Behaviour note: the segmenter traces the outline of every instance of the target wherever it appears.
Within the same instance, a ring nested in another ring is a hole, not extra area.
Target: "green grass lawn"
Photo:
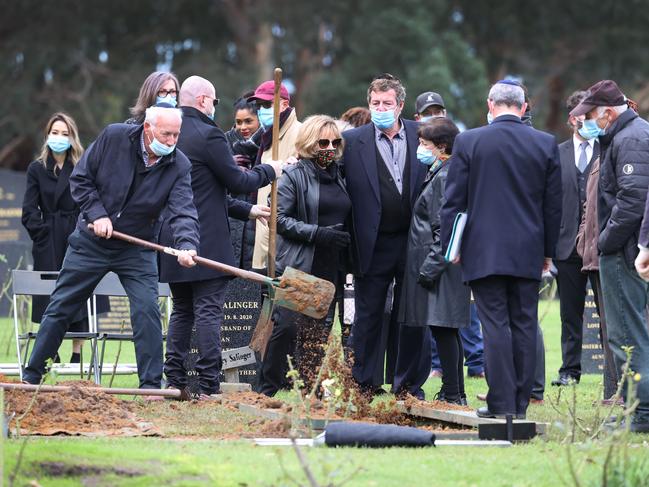
[[[32,479],[44,486],[102,485],[111,486],[187,485],[248,486],[309,484],[294,452],[289,448],[257,447],[245,440],[219,441],[201,438],[179,439],[144,438],[96,439],[62,438],[29,438],[16,485],[27,485]],[[557,389],[547,386],[545,405],[533,405],[527,413],[530,418],[551,423],[553,427],[548,439],[508,448],[441,447],[433,449],[304,449],[306,457],[320,485],[334,484],[355,473],[346,485],[373,486],[547,486],[570,485],[575,485],[569,480],[568,446],[563,443],[567,433],[562,428],[567,422],[566,401],[559,402]],[[570,447],[573,467],[580,479],[580,485],[601,485],[601,473],[610,439],[595,441],[583,441]],[[547,384],[556,376],[560,360],[560,325],[557,302],[541,302],[540,314],[547,310],[542,326],[545,334]],[[601,394],[601,376],[584,376],[575,390],[578,415],[583,427],[589,427],[604,411],[597,404]],[[228,432],[228,419],[208,410],[194,412],[188,404],[165,413],[216,424],[211,431]],[[10,320],[0,320],[0,362],[16,361]],[[4,479],[13,470],[22,442],[14,439],[4,440]],[[628,454],[630,459],[649,458],[649,435],[632,436]],[[474,395],[487,390],[484,380],[467,379],[466,386],[471,406],[480,406]],[[133,344],[124,343],[119,362],[134,363]],[[137,376],[117,376],[113,385],[137,387]],[[440,388],[440,379],[428,380],[425,388],[428,398]],[[118,344],[112,343],[107,347],[106,362],[114,362]],[[70,352],[70,343],[63,344],[61,356],[66,359]],[[182,427],[166,432],[170,436],[183,436]],[[649,464],[645,474],[641,472],[638,478],[649,479]],[[561,394],[570,398],[572,390],[564,390]],[[629,481],[632,470],[627,468],[625,474]],[[631,485],[643,485],[641,481],[634,481]]]

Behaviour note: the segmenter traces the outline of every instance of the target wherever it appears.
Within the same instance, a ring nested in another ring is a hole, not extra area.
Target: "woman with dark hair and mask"
[[[257,104],[247,99],[255,94],[252,90],[243,94],[234,104],[234,125],[225,135],[232,151],[234,160],[242,170],[249,170],[254,166],[263,133],[257,115]],[[241,268],[251,270],[256,228],[256,222],[252,220],[244,221],[233,218],[229,218],[231,238],[237,264]],[[257,200],[257,194],[255,193],[231,194],[230,197],[250,203],[254,205]]]
[[[447,262],[442,252],[440,236],[440,210],[445,200],[444,193],[454,140],[459,131],[455,124],[447,118],[438,118],[420,126],[418,130],[419,144],[417,155],[419,161],[429,167],[422,190],[415,204],[409,232],[405,273],[398,320],[401,326],[422,327],[429,328],[423,332],[419,350],[399,348],[393,389],[398,393],[407,392],[423,400],[424,396],[422,387],[428,378],[432,354],[430,334],[435,337],[443,373],[441,390],[436,395],[436,400],[466,405],[463,366],[463,350],[459,329],[468,326],[470,321],[470,288],[463,283],[460,265]]]
[[[54,114],[47,123],[45,129],[45,138],[38,157],[29,166],[27,172],[27,182],[22,211],[22,223],[32,240],[33,269],[37,271],[59,271],[66,253],[68,237],[76,227],[79,209],[70,193],[69,179],[74,167],[83,154],[83,150],[75,121],[68,115],[59,112]],[[34,296],[32,303],[32,321],[39,324],[50,299],[46,296]],[[84,332],[88,330],[85,306],[82,312],[68,328],[69,332]],[[83,340],[74,340],[72,356],[69,363],[80,363],[80,352]],[[106,306],[102,305],[101,311],[105,311]]]
[[[126,120],[125,123],[130,124],[142,124],[144,121],[146,109],[159,103],[167,103],[173,107],[177,107],[177,100],[180,84],[175,74],[168,72],[157,71],[150,74],[145,80],[142,85],[137,99],[134,106],[130,108],[132,117]]]
[[[298,162],[285,168],[278,182],[278,214],[277,227],[278,233],[276,266],[278,276],[289,266],[332,282],[340,289],[340,269],[344,261],[344,249],[350,244],[350,233],[345,229],[351,208],[351,202],[336,161],[343,155],[343,140],[334,119],[324,115],[315,115],[308,118],[299,129],[296,141]],[[286,384],[287,355],[295,356],[298,371],[307,388],[312,386],[324,354],[324,349],[333,321],[335,305],[335,299],[326,318],[318,320],[278,307],[273,316],[274,326],[266,351],[259,375],[259,392],[271,396]]]

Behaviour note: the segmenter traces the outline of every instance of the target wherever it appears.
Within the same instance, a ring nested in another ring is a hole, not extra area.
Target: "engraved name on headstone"
[[[230,281],[226,294],[223,307],[224,317],[221,329],[222,356],[224,361],[224,367],[228,359],[228,350],[237,349],[248,346],[261,311],[261,290],[259,284],[242,279],[237,278]],[[198,345],[196,341],[195,330],[193,330],[191,342],[191,351],[186,364],[189,388],[192,393],[198,392],[198,377],[194,367],[198,356]],[[247,365],[242,365],[239,369],[239,381],[253,384],[256,380],[256,364],[252,362]],[[225,382],[225,377],[222,373],[221,380]]]

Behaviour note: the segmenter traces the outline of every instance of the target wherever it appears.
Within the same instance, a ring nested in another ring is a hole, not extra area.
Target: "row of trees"
[[[295,87],[294,104],[301,118],[317,111],[338,115],[348,107],[365,104],[367,83],[379,72],[389,72],[403,79],[408,91],[406,114],[412,114],[415,95],[429,89],[441,92],[453,117],[470,126],[484,123],[486,94],[490,83],[505,76],[519,76],[527,85],[533,100],[535,125],[559,134],[564,129],[563,101],[569,93],[603,78],[616,79],[629,96],[640,102],[641,111],[649,109],[649,86],[643,51],[649,37],[646,28],[649,17],[648,0],[602,0],[595,4],[585,0],[546,0],[542,2],[446,0],[301,0],[142,0],[138,1],[60,0],[56,2],[0,0],[3,16],[0,25],[0,85],[4,88],[0,103],[0,167],[25,168],[42,138],[42,126],[53,111],[64,110],[76,117],[86,144],[107,124],[125,119],[145,76],[156,68],[171,69],[181,78],[198,73],[214,82],[224,105],[217,110],[218,121],[226,127],[232,122],[230,103],[243,92],[271,76],[273,66],[280,66]]]

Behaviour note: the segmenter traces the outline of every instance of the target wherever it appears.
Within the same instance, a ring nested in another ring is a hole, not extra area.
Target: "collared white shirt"
[[[578,167],[579,159],[581,155],[582,150],[581,145],[583,141],[573,134],[574,156],[575,165]],[[591,161],[593,153],[595,143],[598,138],[587,139],[588,144],[586,147],[586,158],[587,164]]]

